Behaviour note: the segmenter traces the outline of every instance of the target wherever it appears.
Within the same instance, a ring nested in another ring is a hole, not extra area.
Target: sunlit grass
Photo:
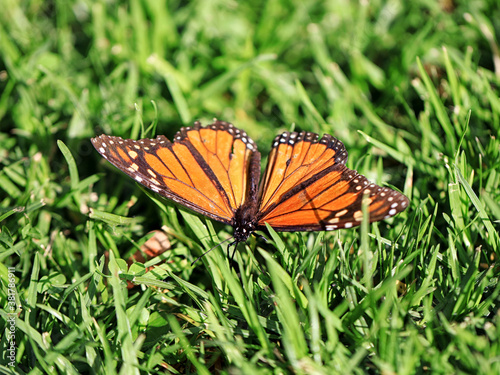
[[[2,352],[1,370],[40,373],[327,373],[500,373],[500,333],[498,268],[500,204],[500,100],[495,33],[500,15],[494,4],[446,2],[290,2],[285,0],[240,2],[213,1],[184,3],[137,0],[126,2],[59,1],[52,2],[8,0],[0,16],[0,255]],[[200,255],[232,235],[231,228],[179,209],[143,189],[100,158],[88,139],[101,132],[134,139],[157,132],[170,138],[182,127],[198,119],[207,124],[214,117],[232,122],[255,140],[265,159],[275,134],[290,129],[329,133],[343,141],[349,153],[348,165],[377,183],[399,189],[412,200],[407,211],[389,220],[354,229],[325,233],[277,233],[271,230],[240,245],[231,265],[226,256],[227,242],[190,265]],[[6,365],[8,269],[16,267],[16,369]],[[143,263],[126,263],[160,228],[166,233],[170,246],[166,252]],[[137,286],[128,290],[127,281]]]

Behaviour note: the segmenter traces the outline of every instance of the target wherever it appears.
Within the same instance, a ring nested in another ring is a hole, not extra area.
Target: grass
[[[500,200],[500,114],[498,34],[500,11],[496,2],[430,2],[264,1],[237,2],[223,1],[167,2],[132,0],[128,2],[7,0],[0,15],[0,310],[1,373],[184,373],[279,374],[386,373],[463,373],[486,374],[500,373],[500,286],[498,279]],[[103,133],[138,139],[151,127],[171,138],[180,127],[199,119],[206,123],[215,116],[246,130],[266,156],[275,135],[291,128],[331,134],[342,140],[349,152],[348,165],[376,182],[401,189],[411,200],[411,207],[395,218],[356,229],[322,233],[266,233],[270,241],[252,237],[236,254],[234,268],[229,267],[224,244],[191,266],[192,259],[231,235],[232,229],[178,209],[143,189],[105,162],[92,147],[88,138]],[[161,227],[166,231],[171,249],[143,264],[125,262]],[[15,267],[16,354],[14,367],[8,364],[9,273],[8,267]],[[133,281],[136,287],[128,290],[126,281]]]

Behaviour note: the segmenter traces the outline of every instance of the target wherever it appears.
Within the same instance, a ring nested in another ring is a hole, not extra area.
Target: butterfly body
[[[155,139],[127,140],[117,137],[102,135],[91,140],[95,148],[107,160],[140,183],[157,193],[187,208],[220,222],[233,226],[235,243],[243,242],[256,230],[265,229],[267,223],[278,231],[316,231],[349,228],[360,224],[363,216],[361,210],[364,202],[368,207],[370,221],[378,221],[392,216],[406,209],[409,201],[404,195],[394,190],[376,185],[368,181],[365,177],[346,167],[347,153],[342,142],[327,134],[320,138],[317,134],[308,132],[286,132],[276,137],[268,158],[268,164],[259,185],[261,170],[259,153],[254,142],[246,134],[229,123],[215,120],[213,124],[204,127],[197,121],[193,126],[182,128],[174,137],[173,143],[161,135]]]

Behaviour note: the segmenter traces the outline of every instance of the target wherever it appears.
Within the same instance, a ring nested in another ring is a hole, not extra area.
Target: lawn
[[[398,374],[500,374],[500,291],[498,258],[500,254],[500,5],[495,1],[346,1],[249,0],[182,1],[4,0],[0,20],[0,373],[185,374],[354,374],[369,373]],[[232,262],[226,257],[226,242],[192,264],[198,256],[231,236],[234,229],[182,209],[145,189],[105,161],[93,147],[89,139],[101,133],[135,139],[163,134],[169,138],[196,120],[208,125],[214,117],[234,123],[256,142],[265,162],[275,135],[295,129],[330,135],[342,140],[349,154],[348,165],[378,184],[400,190],[411,200],[407,211],[387,220],[336,231],[276,233],[270,228],[240,245]]]

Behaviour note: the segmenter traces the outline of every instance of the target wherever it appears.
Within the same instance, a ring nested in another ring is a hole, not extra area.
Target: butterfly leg
[[[263,240],[267,243],[268,241],[268,239],[264,236],[260,234],[251,233],[254,235],[254,236]]]
[[[231,265],[233,263],[235,254],[237,249],[237,247],[239,243],[238,241],[234,241],[228,245],[227,248],[227,257],[230,261]],[[232,252],[231,256],[229,255],[231,246],[235,247],[234,248]]]

